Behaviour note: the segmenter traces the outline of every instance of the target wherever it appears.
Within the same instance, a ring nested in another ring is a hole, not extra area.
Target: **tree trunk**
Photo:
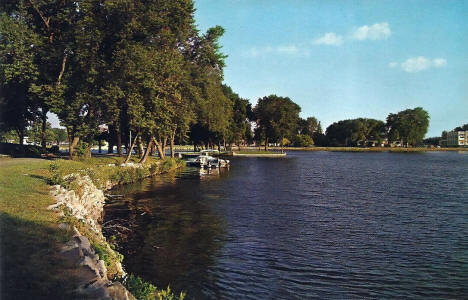
[[[41,140],[41,144],[42,150],[45,154],[47,150],[46,147],[46,139],[47,121],[47,110],[43,109],[42,116],[41,115],[42,121]]]
[[[113,152],[113,145],[114,147],[113,140],[113,135],[114,133],[113,126],[109,126],[108,129],[108,134],[109,132],[108,139],[108,154],[112,154]]]
[[[86,149],[86,152],[85,157],[87,158],[91,158],[92,154],[92,143],[90,143],[92,142],[88,143],[88,145]]]
[[[164,137],[162,140],[162,145],[161,143],[163,153],[163,157],[165,157],[167,142],[167,137]]]
[[[141,137],[142,136],[138,136],[137,144],[138,148],[139,156],[140,159],[143,157],[144,151],[143,145]]]
[[[102,152],[102,142],[101,138],[99,138],[98,143],[98,153],[101,154]]]
[[[24,131],[20,129],[15,130],[17,131],[18,136],[19,140],[19,144],[22,145],[24,144]]]
[[[130,149],[127,154],[127,156],[124,162],[124,163],[128,163],[129,159],[130,160],[133,149],[136,143],[139,136],[139,134],[138,132],[134,139],[133,143],[131,145]]]
[[[267,151],[268,151],[268,137],[267,139],[266,137],[264,150]]]
[[[160,140],[159,142],[158,140],[154,138],[154,142],[156,145],[158,150],[159,156],[162,159],[166,158],[165,157],[165,153],[162,145],[162,141]]]
[[[174,146],[175,140],[175,136],[173,136],[172,138],[171,136],[170,143],[170,150],[171,158],[175,158]]]
[[[153,141],[153,137],[150,137],[148,141],[146,150],[143,156],[140,161],[141,164],[145,164],[146,161],[149,155],[150,150],[152,146]]]
[[[120,130],[120,126],[118,123],[115,128],[116,128],[117,147],[117,152],[119,157],[121,157],[123,155],[122,150],[122,135]]]
[[[171,158],[175,158],[174,146],[175,142],[176,129],[175,129],[171,132],[170,139],[170,152]]]
[[[69,159],[72,160],[73,160],[73,155],[76,147],[79,141],[79,137],[73,137],[72,139],[70,135],[69,140]]]

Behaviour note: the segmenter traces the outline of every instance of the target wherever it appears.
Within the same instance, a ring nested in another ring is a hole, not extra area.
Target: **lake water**
[[[321,298],[355,299],[372,298],[468,298],[468,152],[397,153],[290,152],[286,158],[231,158],[231,169],[202,175],[198,169],[188,169],[174,175],[150,179],[114,190],[113,194],[121,194],[124,198],[114,197],[106,207],[105,223],[127,227],[117,238],[127,271],[138,275],[163,288],[170,283],[172,289],[188,291],[188,299],[298,299]],[[112,226],[106,234],[113,235]]]

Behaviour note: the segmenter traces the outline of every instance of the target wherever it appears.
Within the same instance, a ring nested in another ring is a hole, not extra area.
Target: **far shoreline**
[[[468,151],[468,147],[438,148],[414,147],[407,148],[403,147],[284,147],[283,151],[318,151],[341,152],[392,152],[396,153],[419,152],[453,152]],[[259,147],[241,147],[241,152],[254,151],[259,151]],[[281,151],[281,147],[268,147],[268,151]],[[262,150],[264,149],[262,146]]]

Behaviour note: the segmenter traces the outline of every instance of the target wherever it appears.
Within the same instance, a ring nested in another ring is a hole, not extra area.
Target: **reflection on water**
[[[124,255],[126,268],[129,273],[134,273],[162,287],[169,285],[173,288],[189,289],[191,281],[207,281],[211,280],[204,271],[215,263],[215,258],[222,244],[224,225],[221,218],[211,212],[209,207],[203,204],[191,190],[182,189],[178,181],[182,178],[193,183],[217,179],[227,175],[228,169],[201,170],[197,168],[188,168],[181,172],[144,180],[142,182],[124,186],[113,190],[114,197],[107,201],[104,223],[105,234],[112,239],[116,239],[120,252]],[[221,197],[215,193],[205,197],[215,200]]]
[[[212,171],[188,169],[181,173],[150,179],[114,190],[115,194],[123,197],[113,197],[106,206],[107,237],[117,233],[127,271],[139,275],[161,287],[170,283],[172,288],[187,290],[190,299],[289,299],[328,298],[343,299],[382,298],[465,298],[468,292],[468,155],[453,153],[380,153],[294,152],[281,159],[255,158],[233,158],[229,170]]]

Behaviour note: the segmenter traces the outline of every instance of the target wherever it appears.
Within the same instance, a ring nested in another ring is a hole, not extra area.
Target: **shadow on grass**
[[[4,300],[9,299],[70,299],[70,292],[74,289],[71,266],[67,266],[64,261],[57,257],[58,244],[67,241],[67,234],[58,228],[23,220],[5,213],[0,213],[0,261],[1,265],[0,272],[0,299]]]
[[[51,181],[49,177],[45,176],[38,175],[32,174],[28,176],[30,176],[30,177],[38,179],[42,181],[47,184],[50,184],[50,180]]]

